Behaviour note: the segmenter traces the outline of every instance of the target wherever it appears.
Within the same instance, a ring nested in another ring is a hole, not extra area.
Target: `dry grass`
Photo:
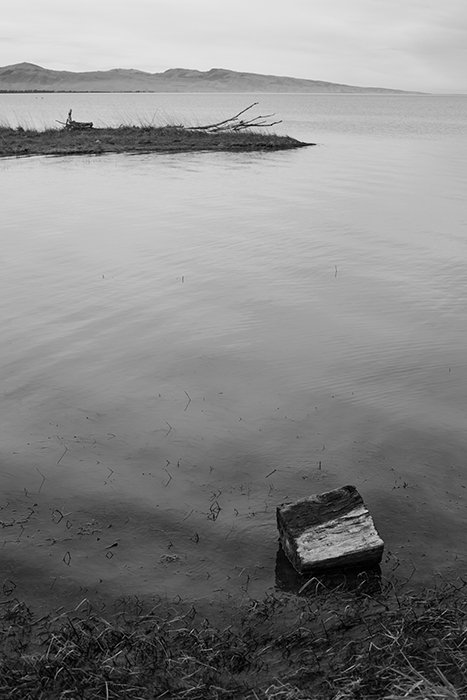
[[[230,698],[248,698],[252,700],[353,700],[374,698],[389,700],[404,698],[457,700],[467,696],[467,663],[466,658],[467,608],[464,584],[400,595],[390,588],[368,596],[364,588],[350,593],[340,589],[328,590],[321,587],[308,598],[278,594],[216,616],[215,624],[202,617],[192,605],[160,603],[150,611],[136,600],[124,600],[108,620],[95,613],[87,601],[72,612],[37,618],[17,600],[3,606],[0,679],[0,697],[28,699],[57,698],[130,699],[169,698],[195,700]]]
[[[79,131],[63,129],[47,129],[42,131],[18,127],[0,126],[0,156],[51,155],[67,155],[112,153],[216,151],[258,151],[291,149],[308,145],[290,137],[248,130],[237,132],[217,132],[193,131],[180,126],[123,126],[116,128],[102,128]]]

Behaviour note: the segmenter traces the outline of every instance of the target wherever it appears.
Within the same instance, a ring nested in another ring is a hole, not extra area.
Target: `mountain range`
[[[362,87],[322,81],[235,71],[219,68],[213,68],[207,71],[178,68],[169,69],[161,73],[151,73],[133,69],[114,69],[103,71],[72,72],[47,69],[27,62],[0,67],[0,92],[21,92],[25,91],[48,92],[245,92],[294,92],[315,93],[319,92],[340,93],[400,93],[404,91],[373,87]]]

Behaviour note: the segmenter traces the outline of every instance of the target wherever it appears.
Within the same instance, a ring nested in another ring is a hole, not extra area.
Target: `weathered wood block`
[[[381,561],[384,545],[376,530],[371,516],[364,504],[362,497],[354,486],[348,485],[341,488],[302,499],[293,503],[285,503],[277,508],[277,522],[282,546],[285,553],[296,570],[301,573],[332,569],[350,566],[376,564]]]

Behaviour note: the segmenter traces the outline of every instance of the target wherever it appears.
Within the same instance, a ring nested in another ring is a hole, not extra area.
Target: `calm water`
[[[274,585],[277,542],[274,507],[281,502],[353,482],[361,491],[390,553],[383,572],[415,573],[415,580],[465,573],[467,544],[466,511],[467,485],[467,97],[385,96],[260,95],[260,112],[275,111],[285,122],[278,129],[319,145],[298,151],[270,154],[199,154],[10,159],[0,160],[1,242],[1,388],[0,501],[2,575],[7,593],[40,601],[71,601],[159,593],[197,597],[257,595]],[[202,121],[234,114],[257,95],[0,95],[0,121],[47,126],[73,108],[75,118],[109,124],[125,121]]]

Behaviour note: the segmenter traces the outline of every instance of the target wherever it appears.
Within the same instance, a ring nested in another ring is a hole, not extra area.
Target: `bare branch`
[[[229,118],[219,122],[211,124],[193,127],[186,127],[190,130],[204,130],[215,129],[215,128],[234,121],[238,119],[239,116],[243,114],[250,109],[258,104],[258,102],[255,102],[250,105],[235,115]]]
[[[261,122],[261,123],[240,124],[231,128],[234,131],[238,131],[255,127],[269,127],[282,123],[282,119],[274,122],[268,123]]]

